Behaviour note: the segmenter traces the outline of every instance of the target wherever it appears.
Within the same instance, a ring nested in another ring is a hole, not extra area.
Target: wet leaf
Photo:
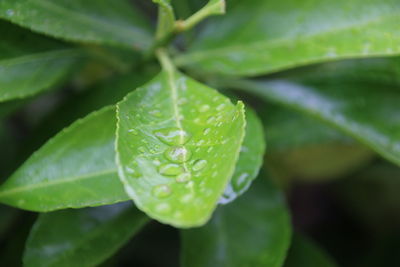
[[[263,127],[255,112],[251,109],[247,107],[246,110],[246,132],[240,152],[238,161],[232,178],[219,202],[223,204],[226,204],[232,201],[245,192],[250,186],[252,182],[257,176],[261,167],[265,150],[265,142],[263,130]]]
[[[202,225],[209,219],[221,195],[233,173],[244,134],[245,126],[243,104],[239,102],[236,107],[228,99],[217,92],[187,77],[172,69],[166,69],[150,82],[127,96],[118,106],[118,123],[116,147],[117,151],[117,162],[120,177],[125,186],[125,190],[135,202],[138,208],[159,221],[179,227],[189,227]]]
[[[0,187],[0,202],[20,208],[35,211],[50,211],[58,209],[73,208],[111,204],[129,199],[125,193],[116,173],[116,167],[114,161],[114,137],[116,120],[114,108],[110,107],[93,113],[85,118],[77,121],[69,127],[62,131],[36,152]]]
[[[23,260],[25,266],[41,266],[46,267],[55,266],[59,267],[64,266],[96,266],[115,253],[119,249],[136,233],[148,222],[148,218],[142,213],[127,203],[122,203],[116,205],[76,210],[64,210],[40,215],[33,227],[28,239]]]
[[[0,21],[0,34],[1,38],[0,51],[0,102],[31,96],[51,87],[59,82],[68,75],[77,64],[82,54],[76,49],[72,49],[62,44],[50,39],[35,34],[3,21]]]
[[[228,4],[228,15],[212,20],[201,32],[198,38],[189,49],[188,53],[181,56],[177,61],[180,65],[186,65],[197,68],[204,72],[231,75],[252,76],[274,72],[298,66],[314,63],[339,59],[394,55],[400,54],[399,42],[398,19],[400,15],[400,6],[397,0],[372,0],[368,1],[360,0],[339,0],[335,1],[323,0],[313,0],[305,2],[294,0],[271,1],[259,0],[242,1],[238,0],[230,0]]]
[[[242,89],[257,95],[263,98],[286,106],[327,123],[333,126],[369,147],[385,158],[397,164],[400,164],[400,110],[398,106],[400,99],[400,91],[395,88],[384,85],[378,87],[371,85],[368,86],[362,83],[339,84],[332,84],[316,83],[304,84],[281,80],[275,80],[271,81],[264,81],[237,83],[232,83],[232,86]]]
[[[101,0],[4,0],[0,2],[0,17],[38,32],[53,36],[59,38],[72,41],[111,45],[124,47],[134,49],[145,49],[149,47],[151,43],[151,37],[147,23],[141,14],[126,0],[113,1]]]
[[[213,219],[206,225],[200,228],[181,231],[183,244],[182,259],[182,266],[187,267],[217,266],[222,267],[261,266],[276,267],[281,266],[285,258],[287,250],[290,244],[291,234],[290,218],[281,193],[266,177],[260,176],[244,195],[228,205],[220,206],[214,214]]]

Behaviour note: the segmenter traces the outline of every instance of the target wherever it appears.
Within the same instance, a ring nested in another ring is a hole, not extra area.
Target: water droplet
[[[162,113],[158,110],[153,110],[149,112],[152,116],[159,117],[163,116],[162,115]]]
[[[159,166],[161,164],[160,160],[156,159],[154,161],[153,159],[153,164],[157,166]]]
[[[134,169],[129,167],[125,167],[126,172],[129,174],[131,175],[129,176],[136,177],[140,177],[140,173],[139,173]]]
[[[169,176],[175,176],[181,174],[184,170],[180,165],[176,164],[164,164],[159,167],[159,172],[164,175]]]
[[[169,145],[182,145],[186,143],[187,143],[190,138],[190,134],[185,131],[178,128],[177,128],[171,127],[173,128],[166,128],[158,130],[154,132],[155,136],[157,137],[163,142]]]
[[[171,211],[171,206],[167,203],[160,203],[158,204],[157,204],[155,208],[157,212],[162,213],[167,213]]]
[[[138,151],[144,153],[146,151],[145,147],[141,146],[138,148]]]
[[[10,17],[14,15],[15,14],[14,10],[10,9],[9,8],[6,12],[6,15]]]
[[[195,161],[192,167],[192,170],[195,171],[199,171],[203,169],[205,169],[203,168],[207,165],[207,161],[205,160],[199,160]]]
[[[202,105],[199,109],[200,112],[205,112],[209,110],[210,108],[210,106],[206,104],[204,105]]]
[[[210,128],[206,128],[205,130],[204,128],[203,134],[206,135],[209,133],[210,133],[211,129]]]
[[[200,146],[204,144],[205,142],[206,141],[202,139],[200,140],[195,144],[199,146]]]
[[[191,179],[191,174],[189,172],[186,172],[182,173],[176,177],[176,182],[180,183],[184,183],[190,181]]]
[[[193,196],[192,194],[187,194],[183,196],[182,196],[180,200],[182,201],[180,202],[186,203],[190,202],[192,200]]]
[[[246,186],[246,183],[248,179],[249,175],[248,173],[243,173],[236,179],[235,184],[235,189],[239,191],[240,190],[245,186]]]
[[[226,106],[225,102],[224,104],[223,102],[222,104],[218,105],[216,109],[218,111],[222,111]]]
[[[138,133],[139,132],[135,129],[129,129],[128,132],[134,134],[132,135],[137,135]]]
[[[214,122],[216,118],[214,116],[210,116],[207,120],[206,122],[209,123],[213,123]]]
[[[164,154],[165,154],[166,158],[171,161],[177,163],[181,163],[185,162],[189,160],[191,156],[191,151],[186,148],[182,146],[174,146],[176,147],[171,147],[166,150]]]
[[[167,185],[165,184],[161,184],[153,187],[152,192],[155,197],[160,198],[164,198],[170,196],[172,192],[171,188]]]

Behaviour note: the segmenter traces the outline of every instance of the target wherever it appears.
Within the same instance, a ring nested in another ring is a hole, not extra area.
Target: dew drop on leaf
[[[128,131],[128,132],[134,134],[132,135],[137,135],[138,133],[139,132],[135,129],[131,129],[129,130]]]
[[[210,108],[210,106],[206,104],[207,105],[202,105],[199,109],[200,112],[205,112],[209,110]]]
[[[195,161],[192,167],[192,170],[195,171],[199,171],[203,169],[204,169],[207,164],[207,161],[202,159],[200,160]]]
[[[227,105],[223,103],[219,105],[218,105],[216,109],[218,111],[222,111],[226,106]]]
[[[203,134],[206,135],[209,133],[210,133],[211,129],[210,128],[206,128],[205,130],[204,128]]]
[[[170,196],[172,192],[171,188],[167,185],[165,184],[161,184],[153,187],[152,192],[153,195],[158,198],[164,198]]]
[[[166,128],[158,130],[154,132],[155,136],[163,142],[169,145],[182,145],[188,142],[190,138],[190,134],[183,130],[178,128],[172,127],[170,128]]]
[[[168,163],[170,164],[164,164],[159,167],[159,173],[163,175],[170,176],[175,176],[180,174],[183,173],[184,170],[183,167],[177,164],[172,164]]]
[[[189,172],[185,172],[180,174],[176,177],[176,182],[180,183],[184,183],[190,181],[191,179],[191,174]]]
[[[169,147],[165,152],[165,154],[166,158],[172,162],[178,163],[182,163],[188,161],[190,158],[192,154],[190,150],[189,151],[186,147],[180,146],[175,146],[173,147]]]

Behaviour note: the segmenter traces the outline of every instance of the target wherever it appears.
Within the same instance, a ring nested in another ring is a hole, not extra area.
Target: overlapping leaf
[[[114,161],[114,136],[116,124],[115,109],[111,107],[94,113],[83,119],[76,122],[52,139],[26,161],[5,183],[0,186],[0,202],[21,208],[36,211],[48,211],[70,207],[75,208],[110,204],[129,199],[125,193],[116,173],[116,167]]]
[[[39,36],[3,21],[0,21],[0,34],[1,38],[0,47],[0,102],[30,96],[35,94],[54,85],[67,75],[78,62],[80,54],[76,49],[72,49],[50,39]]]
[[[26,248],[23,260],[25,266],[48,266],[46,267],[55,266],[96,266],[112,255],[137,232],[149,220],[145,215],[127,203],[122,203],[116,205],[85,209],[60,211],[40,215],[33,227],[27,242]]]
[[[206,72],[234,75],[257,75],[264,74],[301,65],[337,59],[367,57],[382,55],[398,55],[400,51],[398,44],[400,40],[400,35],[398,29],[398,19],[400,15],[400,6],[398,0],[339,0],[335,1],[325,0],[300,1],[294,0],[271,1],[257,0],[243,1],[233,0],[228,2],[228,12],[226,16],[214,20],[207,25],[189,51],[178,59],[179,64],[194,66]]]
[[[395,88],[384,85],[366,85],[362,83],[338,84],[311,83],[307,84],[296,83],[282,80],[277,80],[273,81],[256,81],[232,84],[232,86],[239,87],[266,99],[282,104],[321,120],[332,125],[365,144],[382,156],[395,163],[400,165],[400,109],[397,107],[400,100],[400,91]]]
[[[166,68],[162,73],[143,87],[135,91],[118,104],[118,123],[116,149],[119,174],[127,192],[135,202],[138,207],[152,217],[160,221],[181,227],[188,227],[202,225],[208,220],[217,202],[233,173],[244,134],[245,126],[243,104],[239,102],[236,107],[225,97],[213,90],[196,82],[174,70]]]
[[[281,266],[286,256],[286,252],[289,247],[291,236],[291,229],[289,215],[284,203],[283,196],[275,186],[264,177],[259,177],[254,183],[248,192],[234,202],[230,204],[219,207],[215,213],[213,219],[205,226],[197,229],[183,230],[181,231],[183,242],[182,263],[184,267],[192,267],[215,266],[223,267],[250,266],[261,266],[276,267]]]
[[[268,103],[264,113],[261,113],[266,130],[266,138],[269,145],[268,150],[267,159],[276,172],[280,174],[281,178],[291,178],[311,180],[316,180],[336,178],[348,174],[352,173],[359,168],[368,164],[375,155],[375,153],[355,140],[344,134],[332,127],[318,120],[304,114]]]
[[[151,38],[146,21],[140,13],[126,0],[111,1],[103,0],[2,0],[0,3],[0,17],[33,30],[39,32],[63,39],[74,41],[113,45],[134,49],[145,49],[149,47],[151,43]]]

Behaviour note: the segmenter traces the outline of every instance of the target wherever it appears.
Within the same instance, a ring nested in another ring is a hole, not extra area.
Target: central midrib
[[[175,70],[173,66],[169,64],[165,66],[165,70],[167,73],[168,81],[170,89],[171,89],[172,107],[175,119],[176,125],[180,132],[179,133],[179,143],[183,145],[184,139],[184,130],[181,121],[181,116],[178,105],[178,89],[175,82]],[[187,154],[185,152],[184,156],[183,167],[188,172],[188,168],[186,162],[187,158]]]

